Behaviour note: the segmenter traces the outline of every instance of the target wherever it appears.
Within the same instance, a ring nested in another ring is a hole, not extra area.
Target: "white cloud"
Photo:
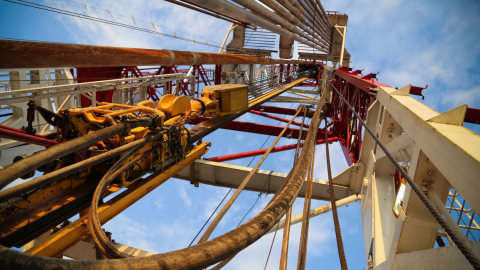
[[[163,210],[161,209],[165,207],[164,206],[162,202],[162,199],[160,198],[158,198],[154,203],[156,207],[160,210]]]
[[[192,201],[191,197],[187,194],[187,191],[185,185],[189,184],[187,182],[183,182],[177,181],[176,183],[177,189],[179,193],[179,194],[183,201],[187,206],[191,206],[192,205]]]

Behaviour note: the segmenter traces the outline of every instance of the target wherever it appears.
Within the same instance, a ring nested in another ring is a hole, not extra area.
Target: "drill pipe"
[[[275,0],[285,8],[299,20],[309,27],[322,37],[322,38],[326,40],[330,43],[331,37],[330,31],[326,31],[313,21],[313,19],[303,8],[297,1],[293,4],[288,0]]]
[[[318,0],[309,0],[312,6],[315,7],[316,10],[319,15],[320,13],[320,17],[325,24],[326,24],[327,28],[332,28],[332,27],[329,20],[328,19],[327,15],[320,1]]]
[[[309,64],[313,63],[309,61],[289,60],[280,60],[268,58],[216,53],[181,51],[144,49],[98,46],[71,44],[0,40],[0,69],[33,68],[50,68],[70,66],[79,67],[92,66],[151,66],[160,65],[164,66],[181,65],[233,64],[260,64],[264,65],[279,64]]]
[[[258,26],[285,37],[293,39],[299,42],[315,48],[321,51],[325,50],[321,46],[316,45],[302,37],[290,31],[278,26],[274,23],[272,23],[267,19],[265,19],[234,4],[231,3],[224,0],[183,0],[186,2],[204,7],[213,10],[218,13],[224,15],[233,17],[241,21],[247,21],[254,25]],[[284,24],[286,22],[283,20]]]
[[[260,16],[262,16],[269,20],[279,24],[280,25],[285,28],[289,31],[300,36],[303,36],[310,41],[319,46],[329,51],[328,45],[321,42],[317,40],[312,36],[306,36],[304,32],[291,23],[286,20],[280,16],[272,12],[260,4],[255,1],[249,0],[232,0],[235,2],[251,10]]]
[[[276,12],[277,15],[286,20],[297,26],[301,29],[305,31],[314,37],[316,36],[314,31],[303,22],[289,12],[283,7],[274,0],[260,0],[261,2]],[[320,36],[321,37],[315,37],[319,40],[317,41],[320,42],[328,47],[329,47],[329,43]]]
[[[326,24],[322,21],[321,22],[320,17],[323,15],[321,14],[316,14],[316,10],[315,9],[310,3],[308,0],[298,0],[298,1],[304,9],[304,11],[310,15],[312,19],[312,21],[314,21],[321,26],[323,30],[328,31],[329,29]]]
[[[248,222],[225,234],[207,242],[172,252],[145,257],[109,260],[74,261],[34,256],[9,249],[0,245],[0,260],[4,269],[112,269],[130,269],[134,268],[138,270],[145,269],[202,269],[231,256],[239,252],[259,239],[269,231],[285,214],[288,207],[292,205],[302,186],[313,157],[312,153],[315,139],[315,132],[319,127],[319,121],[321,110],[316,110],[312,119],[303,150],[296,164],[292,170],[284,187],[272,200],[264,210]]]

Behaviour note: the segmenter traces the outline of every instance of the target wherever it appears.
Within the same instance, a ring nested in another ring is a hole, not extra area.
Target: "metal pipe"
[[[142,49],[114,47],[70,44],[36,42],[5,40],[0,40],[0,69],[31,68],[50,68],[70,66],[80,67],[85,66],[150,66],[195,65],[218,64],[262,64],[266,65],[277,64],[310,64],[313,63],[309,61],[289,60],[279,60],[268,58],[216,53],[181,51]]]
[[[0,137],[3,138],[15,140],[31,144],[34,144],[46,147],[50,147],[57,144],[55,141],[40,137],[39,136],[31,135],[10,130],[11,129],[5,129],[2,127],[0,127]]]
[[[331,43],[331,33],[330,35],[328,30],[327,32],[314,22],[312,17],[304,9],[297,1],[281,0],[277,0],[278,4],[279,3],[290,12],[299,20],[305,24],[307,26],[313,30],[323,38],[327,43]]]
[[[131,269],[133,264],[137,270],[157,268],[166,269],[179,269],[204,268],[231,256],[244,249],[259,239],[275,225],[285,214],[288,207],[292,205],[302,186],[307,172],[307,166],[311,163],[315,132],[319,127],[319,119],[321,110],[317,110],[314,114],[306,137],[305,148],[302,152],[296,165],[292,170],[283,190],[269,204],[265,209],[249,221],[228,233],[201,244],[175,251],[146,257],[111,260],[83,261],[70,261],[53,258],[43,258],[29,255],[0,246],[0,259],[4,269],[15,269],[22,268],[43,269]],[[83,219],[69,225],[75,224],[81,226]],[[79,234],[70,236],[77,239]],[[58,236],[61,232],[57,232],[53,237]],[[62,230],[63,234],[68,231]],[[147,191],[152,190],[147,187]]]
[[[314,24],[315,28],[327,35],[330,39],[331,38],[331,34],[328,28],[326,29],[324,25],[318,24],[315,19],[316,15],[309,10],[308,6],[303,2],[298,1],[294,0],[287,0],[296,7],[303,15],[303,16],[307,17],[310,23]]]
[[[320,1],[318,0],[309,0],[311,4],[316,10],[319,15],[320,13],[320,17],[325,24],[327,28],[331,29],[332,27],[327,17],[327,15]]]
[[[113,198],[104,203],[99,209],[98,213],[101,223],[103,224],[110,220],[136,202],[148,194],[184,168],[188,167],[192,163],[203,155],[208,151],[207,146],[210,146],[210,143],[202,143],[194,148],[186,157],[184,161],[174,165],[168,170],[154,173],[144,179],[140,179],[130,185],[127,190],[122,192]],[[35,255],[51,257],[56,257],[62,254],[64,251],[78,242],[84,237],[88,235],[88,229],[85,223],[88,216],[83,214],[79,219],[73,222],[69,225],[33,247],[26,252],[29,254],[21,253],[32,258],[36,258],[42,261],[53,258],[37,257],[30,255]],[[43,267],[18,267],[21,268],[39,269]],[[84,269],[89,269],[94,268],[83,265]],[[56,265],[60,267],[61,263],[56,262]],[[4,258],[0,256],[0,262]],[[45,268],[45,264],[39,263]],[[80,268],[74,267],[70,269],[78,269]],[[7,266],[2,269],[8,269]],[[79,264],[86,263],[84,261]]]
[[[325,22],[321,20],[322,14],[316,11],[315,7],[313,6],[309,0],[299,0],[300,3],[311,16],[315,22],[319,24],[325,31],[328,31],[327,25]]]
[[[205,10],[201,8],[195,7],[196,6],[186,4],[179,1],[173,0],[164,0],[173,4],[174,4],[200,12],[213,17],[227,21],[233,24],[238,24],[240,23],[244,25],[247,23],[243,22],[239,22],[235,21],[235,19],[228,17],[222,16],[213,12]]]
[[[328,32],[329,30],[326,23],[323,23],[325,22],[321,20],[321,16],[323,16],[315,10],[315,9],[308,0],[298,0],[298,1],[304,8],[309,14],[312,18],[313,19],[312,22],[314,21],[319,25],[320,25],[323,30]]]
[[[152,122],[152,118],[140,118],[127,122],[129,123],[120,124],[108,127],[97,131],[48,148],[22,160],[5,167],[0,175],[0,189],[4,188],[7,185],[22,176],[26,172],[34,170],[54,160],[84,148],[89,147],[93,144],[124,132],[129,127],[134,128],[142,126],[150,126]]]
[[[295,27],[271,12],[266,11],[263,7],[259,7],[257,4],[247,0],[235,0],[248,8],[261,14],[261,17],[240,7],[224,0],[185,0],[186,2],[202,6],[202,7],[211,9],[223,15],[227,15],[235,18],[241,21],[247,21],[252,24],[263,28],[283,36],[293,39],[322,51],[325,49],[308,41],[303,37],[301,37],[293,32]],[[277,26],[276,23],[280,24],[284,27]],[[300,36],[303,33],[299,32]],[[271,21],[276,22],[274,23],[270,22]]]
[[[206,160],[218,162],[223,162],[238,159],[244,158],[261,155],[265,153],[266,149],[259,149],[261,150],[257,150],[240,153],[234,154],[215,157],[204,159]],[[271,153],[280,152],[295,149],[297,146],[297,144],[290,144],[292,145],[287,145],[276,147],[272,149]],[[328,142],[332,142],[341,140],[341,138],[339,137],[333,137],[328,139]],[[316,141],[316,144],[320,144],[325,143],[325,139],[320,139]],[[300,147],[303,147],[304,143],[300,143]]]
[[[305,31],[314,37],[316,36],[314,30],[313,30],[309,27],[306,26],[303,21],[299,20],[298,18],[288,11],[274,0],[260,0],[261,2],[276,12],[278,16],[282,17],[284,19],[289,21],[293,24],[297,26],[301,29]],[[330,47],[329,46],[328,42],[322,39],[317,36],[318,42],[320,42],[328,47]]]
[[[151,137],[147,137],[130,143],[111,150],[101,154],[85,160],[78,162],[74,164],[54,171],[31,180],[27,182],[22,183],[11,188],[0,191],[0,203],[10,199],[21,195],[27,192],[40,187],[67,176],[77,172],[91,167],[115,157],[131,149],[137,145],[147,142],[151,141]]]
[[[304,38],[305,38],[324,49],[328,50],[329,48],[324,44],[316,40],[312,37],[304,35],[306,34],[294,25],[285,20],[285,19],[274,13],[255,1],[249,0],[232,0],[235,2],[249,9],[263,17],[280,25],[285,28],[289,31],[300,36],[294,39],[300,42],[305,41]],[[303,35],[303,38],[299,37]]]
[[[250,110],[249,113],[257,114],[258,115],[268,118],[276,120],[287,123],[289,122],[289,120],[284,118],[279,117],[267,114],[258,111],[252,110]],[[298,126],[302,126],[300,125],[303,124],[295,121],[291,123]],[[308,129],[309,127],[309,125],[305,124],[304,123],[304,127]],[[300,129],[302,129],[301,127]]]
[[[350,196],[336,201],[336,204],[337,208],[353,203],[361,199],[361,195],[352,195]],[[310,216],[311,218],[328,212],[332,210],[332,203],[325,205],[317,208],[310,211]],[[303,218],[303,214],[304,213],[293,216],[291,219],[291,225],[293,225],[301,222]],[[279,224],[278,230],[285,228],[285,220],[281,220]],[[268,234],[273,232],[276,230],[276,226],[274,226],[271,230],[266,233]]]

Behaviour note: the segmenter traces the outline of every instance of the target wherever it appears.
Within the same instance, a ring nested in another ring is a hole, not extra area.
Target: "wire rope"
[[[195,43],[195,44],[199,44],[220,48],[220,46],[211,44],[207,43],[209,42],[195,41],[194,39],[190,39],[181,37],[177,37],[176,34],[173,35],[159,32],[135,26],[129,25],[108,20],[94,17],[61,9],[50,7],[51,6],[42,5],[30,2],[29,1],[17,0],[17,2],[10,0],[3,0],[3,1],[25,6],[56,13],[75,17],[90,20],[96,22],[117,26],[129,29],[167,37]]]
[[[385,154],[393,164],[420,199],[437,221],[447,233],[455,244],[473,267],[478,270],[480,270],[480,260],[476,256],[460,239],[456,234],[450,227],[442,217],[440,213],[418,186],[399,163],[395,159],[383,144],[366,123],[358,114],[333,84],[330,80],[330,84],[340,97],[350,109],[375,141],[379,147],[383,150]]]

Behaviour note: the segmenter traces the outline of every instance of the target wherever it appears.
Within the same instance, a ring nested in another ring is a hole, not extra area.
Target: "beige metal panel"
[[[349,186],[352,180],[352,178],[355,178],[355,180],[357,176],[358,166],[357,164],[354,164],[336,176],[332,179],[334,184],[345,186]]]
[[[365,258],[368,260],[372,244],[374,228],[373,225],[374,214],[373,201],[373,190],[372,183],[375,177],[373,172],[375,163],[375,156],[372,150],[373,144],[373,139],[367,132],[364,135],[360,158],[358,164],[360,169],[365,172],[357,172],[357,177],[354,181],[350,183],[350,187],[353,187],[356,192],[361,191],[362,196],[363,196],[360,204],[361,208],[361,212],[363,233]],[[380,110],[382,106],[379,102],[375,101],[369,109],[367,114],[366,123],[369,127],[374,128],[377,121]]]
[[[430,122],[425,121],[439,115],[440,114],[427,106],[408,96],[390,95],[396,90],[388,87],[379,87],[377,95],[377,99],[385,106],[390,113],[398,122],[409,136],[414,140],[416,145],[420,148],[435,166],[438,170],[448,181],[466,200],[471,205],[475,212],[480,212],[480,182],[477,177],[480,175],[480,136],[472,131],[462,126]]]
[[[197,160],[195,163],[195,182],[211,185],[232,188],[238,187],[242,181],[248,174],[251,170],[251,168],[203,160]],[[276,192],[288,175],[281,173],[271,171],[259,170],[252,178],[245,188],[247,190],[267,193],[271,194]],[[312,194],[312,199],[323,200],[327,201],[330,200],[328,189],[328,182],[324,180],[314,179]],[[335,185],[334,190],[336,199],[338,200],[349,196],[349,188],[345,186]],[[175,177],[184,180],[190,180],[190,166],[179,172]],[[303,185],[298,196],[304,197],[306,185]]]
[[[445,270],[458,269],[467,270],[474,269],[469,263],[464,256],[456,246],[447,246],[449,247],[444,247],[425,250],[401,254],[397,254],[395,258],[392,270],[403,270],[407,269],[412,270]],[[476,256],[480,256],[480,242],[471,243],[471,245],[473,252]]]
[[[407,158],[411,157],[413,149],[413,140],[405,133],[400,136],[396,138],[389,143],[385,145],[387,149],[393,156],[397,161],[400,161],[404,160],[404,156],[400,153],[401,149],[406,151],[408,155],[405,157]],[[377,151],[376,159],[379,160],[385,157],[387,157],[386,156],[382,149],[379,148]]]

